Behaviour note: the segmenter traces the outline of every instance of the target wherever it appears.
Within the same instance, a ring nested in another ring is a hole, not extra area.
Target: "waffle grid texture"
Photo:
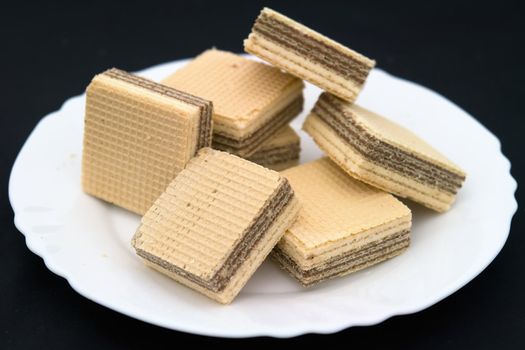
[[[301,243],[306,250],[325,245],[330,245],[371,229],[410,215],[410,210],[393,196],[350,177],[327,157],[286,170],[282,173],[290,182],[299,200],[303,205],[298,219],[288,231],[285,237],[285,241],[292,237]]]
[[[163,84],[176,88],[213,101],[214,105],[214,133],[236,140],[242,140],[252,135],[265,124],[269,124],[277,113],[301,96],[304,85],[301,80],[268,65],[248,59],[232,53],[215,49],[211,49],[202,53],[188,64],[163,80]]]
[[[157,263],[157,268],[171,276],[178,275],[178,280],[185,279],[192,288],[196,289],[221,302],[230,302],[249,277],[266,256],[259,256],[260,246],[270,242],[277,243],[287,226],[272,231],[272,225],[279,225],[282,220],[291,223],[291,216],[296,215],[287,211],[294,198],[286,179],[275,172],[230,154],[205,147],[191,160],[183,171],[175,178],[142,219],[141,224],[133,240],[133,244],[138,254],[150,262]],[[252,271],[246,274],[233,292],[229,287],[230,279],[235,279],[237,269],[241,269],[245,261],[250,261]],[[231,294],[227,299],[223,299],[225,293]],[[273,248],[268,247],[266,254]]]
[[[211,103],[196,97],[165,87],[116,69],[112,69],[96,76],[87,89],[82,168],[82,184],[85,192],[139,214],[144,214],[154,201],[200,147],[211,145]]]
[[[354,179],[350,177],[328,158],[319,159],[281,172],[290,182],[302,206],[297,220],[287,231],[272,255],[290,274],[304,285],[310,285],[327,279],[345,275],[399,254],[408,247],[411,222],[411,212],[407,207],[391,195]]]

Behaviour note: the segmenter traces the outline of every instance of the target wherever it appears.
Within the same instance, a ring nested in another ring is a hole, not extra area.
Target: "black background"
[[[13,225],[13,214],[7,198],[7,183],[11,166],[22,144],[39,119],[60,107],[63,100],[83,92],[93,75],[113,66],[133,71],[175,59],[192,56],[212,46],[238,52],[242,51],[242,43],[261,7],[270,6],[377,60],[378,66],[393,74],[422,84],[444,95],[473,115],[501,139],[504,154],[513,162],[512,174],[519,181],[524,178],[523,148],[525,83],[524,67],[524,11],[519,2],[492,1],[488,4],[456,1],[386,2],[379,3],[371,1],[266,2],[178,2],[90,1],[83,5],[77,3],[48,1],[40,3],[13,2],[0,8],[0,114],[2,135],[0,139],[1,193],[0,332],[0,349],[39,348],[59,349],[73,347],[87,349],[156,346],[180,346],[180,341],[193,341],[206,345],[253,345],[253,340],[227,340],[196,336],[163,329],[124,316],[89,301],[72,290],[65,280],[48,271],[41,260],[26,248],[23,237]],[[501,253],[483,273],[465,287],[445,300],[417,314],[395,317],[376,326],[352,328],[330,336],[308,335],[290,340],[302,345],[335,341],[341,346],[356,347],[380,346],[395,349],[444,348],[525,348],[524,210],[521,206],[514,218],[510,237]],[[261,345],[284,345],[283,340],[256,338]],[[523,189],[518,187],[517,202],[524,202]]]

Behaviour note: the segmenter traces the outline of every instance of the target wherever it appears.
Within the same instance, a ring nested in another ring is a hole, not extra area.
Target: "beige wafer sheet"
[[[204,148],[189,162],[187,166],[168,187],[142,219],[138,237],[134,244],[136,249],[141,249],[187,272],[209,281],[224,264],[233,249],[244,237],[245,231],[260,214],[269,200],[275,193],[284,180],[278,173],[267,169],[227,153]]]
[[[370,65],[374,65],[374,61],[359,53],[329,38],[292,19],[272,9],[266,7],[262,9],[261,14],[264,14],[280,22],[284,23],[293,28],[296,29],[307,36],[314,38],[319,41],[322,42],[328,46],[335,48],[339,51],[346,54],[357,58]]]
[[[350,104],[328,93],[323,93],[303,125],[303,129],[312,136],[317,144],[350,175],[374,186],[403,197],[410,198],[434,210],[441,212],[448,210],[455,199],[457,193],[465,179],[465,172],[424,141],[406,129],[385,118],[354,104]]]
[[[408,237],[401,241],[390,246],[381,248],[377,251],[371,251],[367,254],[349,261],[340,265],[320,270],[312,274],[302,270],[303,266],[297,267],[294,262],[290,261],[287,257],[273,251],[273,258],[293,277],[299,281],[304,286],[308,287],[326,280],[344,276],[349,274],[372,266],[401,254],[407,249],[410,243]]]
[[[419,183],[410,178],[406,177],[366,160],[347,143],[330,127],[316,115],[312,113],[308,117],[303,126],[304,130],[311,135],[320,148],[335,162],[351,176],[382,190],[394,192],[403,197],[407,197],[423,204],[428,207],[438,211],[446,211],[455,196]]]
[[[345,111],[349,113],[357,123],[365,127],[367,131],[379,139],[384,141],[408,152],[430,161],[444,168],[460,175],[465,176],[465,172],[422,139],[407,129],[392,121],[360,106],[341,101]]]
[[[231,279],[226,287],[221,291],[215,292],[196,283],[180,275],[165,269],[159,265],[144,259],[145,264],[183,284],[223,304],[231,303],[254,272],[273,249],[286,229],[291,225],[297,216],[298,211],[300,206],[295,196],[280,213],[279,217],[273,222],[266,235],[261,240],[256,247],[239,268],[235,275]]]
[[[409,215],[375,227],[371,229],[362,231],[356,234],[350,235],[338,241],[328,244],[307,250],[298,240],[291,237],[286,240],[282,240],[279,245],[279,248],[302,269],[306,270],[321,267],[331,260],[359,252],[369,246],[378,244],[382,241],[406,231],[406,238],[409,239],[409,233],[411,229],[411,216]]]
[[[334,247],[361,233],[371,232],[380,227],[389,227],[388,223],[404,222],[410,221],[411,213],[409,209],[392,195],[365,184],[350,177],[328,158],[321,159],[286,170],[282,173],[290,182],[295,193],[302,206],[297,220],[288,230],[279,245],[286,249],[291,246],[307,255],[308,251],[323,247]]]
[[[110,70],[95,77],[87,89],[82,171],[82,184],[85,192],[139,214],[144,214],[173,178],[182,170],[189,159],[193,157],[200,144],[210,145],[211,119],[208,114],[204,135],[202,128],[203,108],[168,95],[171,94],[180,95],[186,100],[196,100],[200,104],[202,100],[118,70]],[[141,86],[131,82],[138,79]],[[117,76],[121,76],[130,81],[123,80]],[[210,110],[212,105],[206,101]],[[160,89],[166,93],[159,93]]]
[[[301,80],[266,64],[254,61],[229,52],[212,49],[202,53],[187,65],[163,80],[162,83],[213,101],[214,105],[214,132],[234,138],[242,138],[252,134],[300,95],[304,86]]]
[[[270,63],[346,100],[354,101],[361,89],[370,71],[375,65],[375,61],[330,39],[315,31],[269,8],[264,8],[256,20],[249,36],[244,42],[244,48],[246,52],[251,53]]]

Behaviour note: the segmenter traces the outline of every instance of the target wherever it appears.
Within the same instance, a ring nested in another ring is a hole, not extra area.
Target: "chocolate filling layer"
[[[395,147],[379,139],[367,132],[365,128],[355,122],[352,115],[348,113],[343,108],[334,98],[324,93],[319,99],[312,112],[331,127],[334,131],[353,147],[356,151],[382,167],[386,167],[404,176],[409,176],[418,182],[436,187],[452,194],[456,194],[465,178],[464,177],[437,166],[427,161]]]
[[[302,111],[304,99],[302,94],[301,94],[284,108],[277,112],[275,116],[271,118],[252,134],[242,139],[236,139],[223,135],[215,133],[213,136],[213,147],[217,149],[228,151],[235,154],[240,153],[240,150],[245,151],[241,153],[249,153],[259,147],[280,128],[285,125]],[[245,150],[242,148],[248,148]]]
[[[181,276],[205,288],[214,292],[220,292],[226,287],[229,281],[250,253],[262,238],[275,220],[289,203],[293,197],[294,193],[288,181],[284,178],[283,181],[273,196],[262,210],[260,214],[244,232],[242,236],[243,237],[233,249],[223,265],[211,279],[206,280],[179,267],[169,262],[141,249],[136,249],[137,254],[143,258],[173,273]]]
[[[293,51],[301,56],[303,56],[333,72],[337,73],[345,78],[354,80],[357,84],[362,85],[366,79],[370,70],[372,67],[359,61],[355,57],[348,55],[325,43],[305,34],[294,28],[264,13],[262,13],[257,19],[253,27],[253,31],[280,46]]]
[[[264,151],[258,152],[251,156],[246,159],[262,165],[269,165],[284,162],[295,160],[299,160],[300,150],[300,145],[292,145],[290,146],[285,146],[273,149],[268,151]]]
[[[170,97],[200,108],[199,137],[195,153],[201,148],[210,146],[212,138],[211,127],[211,121],[213,108],[211,102],[198,97],[152,81],[115,68],[104,71],[103,75],[115,79],[137,86],[164,96]]]
[[[384,256],[389,255],[394,252],[403,250],[409,246],[410,240],[409,236],[410,230],[404,230],[378,241],[369,243],[360,248],[349,251],[332,258],[320,266],[310,269],[303,269],[289,256],[279,247],[275,247],[271,255],[284,267],[290,270],[302,278],[306,279],[318,276],[320,278],[306,283],[306,285],[318,282],[340,274],[346,271],[357,269],[368,264],[373,261],[381,261]],[[377,256],[381,251],[387,251],[387,253]],[[365,259],[375,254],[375,258],[369,259]],[[304,284],[304,281],[299,281]]]
[[[347,268],[333,271],[332,273],[328,273],[323,275],[315,276],[318,278],[308,281],[299,279],[300,277],[305,279],[309,277],[298,276],[292,273],[291,275],[303,285],[303,286],[308,287],[318,283],[322,282],[349,272],[355,272],[364,268],[377,264],[397,255],[401,254],[402,252],[406,250],[409,245],[408,239],[407,242],[400,243],[389,248],[388,252],[380,256],[378,256],[373,259],[360,262],[353,265],[348,265]],[[285,269],[292,269],[289,271],[293,271],[291,266],[284,266]],[[275,256],[274,254],[274,258],[279,259]]]

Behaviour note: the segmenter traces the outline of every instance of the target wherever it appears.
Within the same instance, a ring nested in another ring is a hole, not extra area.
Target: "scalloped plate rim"
[[[517,203],[514,196],[517,185],[510,172],[510,161],[501,153],[501,146],[498,138],[487,129],[478,121],[452,102],[441,95],[430,89],[410,81],[390,75],[389,73],[383,72],[391,78],[424,90],[455,106],[476,122],[489,135],[496,141],[497,150],[507,165],[509,180],[507,187],[512,193],[512,202],[508,203],[507,213],[508,223],[506,227],[501,229],[502,233],[499,242],[499,246],[494,249],[492,257],[488,258],[473,271],[465,271],[465,278],[439,295],[429,296],[427,301],[411,307],[402,307],[361,322],[340,323],[336,325],[328,325],[324,327],[315,326],[310,328],[304,327],[282,330],[275,330],[270,327],[265,329],[248,331],[244,330],[240,333],[226,329],[218,331],[207,331],[200,328],[189,326],[182,321],[175,325],[159,321],[149,316],[138,314],[133,310],[127,309],[105,302],[104,298],[89,291],[73,276],[69,275],[49,258],[44,250],[44,246],[33,240],[26,234],[29,230],[16,214],[20,210],[16,204],[16,196],[13,192],[13,174],[21,161],[21,157],[30,139],[39,129],[44,127],[51,120],[57,120],[64,116],[63,111],[66,106],[78,99],[83,99],[84,93],[67,99],[58,110],[47,115],[38,122],[19,152],[14,163],[9,181],[9,198],[15,215],[14,220],[15,226],[25,236],[28,249],[43,259],[46,266],[50,271],[64,278],[76,292],[101,305],[131,317],[159,326],[180,331],[211,336],[218,336],[235,338],[261,336],[292,337],[308,333],[329,334],[354,326],[364,326],[377,324],[393,316],[411,314],[425,309],[444,299],[461,288],[477,276],[490,264],[503,248],[509,233],[512,218],[517,209]],[[169,62],[150,67],[140,72],[142,73],[156,69],[175,62]]]

